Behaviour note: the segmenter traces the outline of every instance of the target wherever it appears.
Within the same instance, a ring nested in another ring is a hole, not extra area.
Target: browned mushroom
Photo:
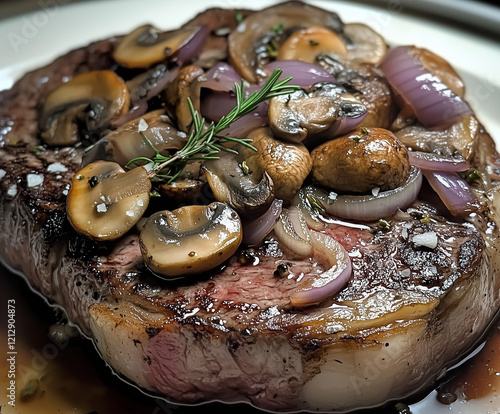
[[[367,115],[360,126],[371,127],[389,128],[397,113],[397,106],[393,98],[393,94],[389,85],[385,78],[376,71],[373,65],[363,65],[354,67],[348,67],[341,66],[338,72],[334,72],[338,84],[343,86],[353,94],[367,109]],[[333,67],[337,66],[338,62],[334,62],[326,56],[322,56],[319,62],[324,68],[331,72]]]
[[[478,135],[480,131],[480,126],[477,118],[471,115],[466,115],[453,125],[443,130],[429,130],[419,125],[412,125],[395,132],[395,135],[409,148],[420,151],[429,152],[438,152],[442,155],[449,156],[454,156],[458,154],[466,160],[471,161],[475,153],[478,141]]]
[[[342,87],[329,83],[321,83],[314,86],[309,93],[300,90],[288,95],[282,95],[271,99],[268,114],[270,128],[277,137],[292,142],[303,142],[307,137],[309,142],[316,136],[322,134],[328,139],[340,135],[357,126],[363,119],[367,111],[364,105]]]
[[[375,65],[381,62],[387,50],[387,45],[384,38],[378,33],[370,27],[362,23],[349,23],[344,26],[344,34],[348,37],[346,60],[354,64],[371,64]]]
[[[237,28],[230,33],[228,40],[229,60],[241,76],[252,83],[257,83],[260,77],[265,77],[265,73],[261,73],[262,68],[273,56],[279,50],[279,46],[285,39],[288,31],[312,26],[318,26],[326,28],[338,33],[342,31],[343,25],[337,14],[325,11],[311,5],[297,1],[290,1],[269,7],[253,14],[243,20]]]
[[[314,182],[319,185],[338,192],[349,193],[368,193],[375,189],[382,191],[397,188],[407,181],[410,171],[407,148],[389,130],[378,128],[359,128],[343,136],[327,142],[314,149],[311,154],[313,162],[311,174]]]
[[[203,168],[208,182],[216,200],[221,202],[225,202],[238,212],[242,216],[254,216],[262,213],[268,209],[274,197],[274,185],[272,179],[266,171],[262,174],[247,167],[244,160],[242,164],[233,153],[221,152],[219,155],[219,159],[206,161]]]
[[[163,61],[173,56],[196,35],[201,26],[187,26],[174,31],[163,32],[148,24],[139,27],[123,38],[113,52],[113,58],[121,65],[128,68],[146,68],[152,65]]]
[[[190,161],[184,168],[177,178],[172,182],[166,182],[158,185],[158,190],[161,195],[166,198],[166,201],[183,205],[188,204],[203,204],[207,198],[203,191],[206,183],[206,179],[201,168],[203,162],[199,161]]]
[[[146,264],[155,274],[168,278],[201,273],[209,270],[221,264],[236,252],[242,240],[242,231],[241,222],[236,212],[224,203],[215,202],[207,206],[193,205],[182,207],[172,211],[161,211],[154,214],[148,219],[142,228],[140,235],[140,248]]]
[[[166,93],[166,97],[168,110],[172,113],[177,121],[178,128],[185,133],[189,133],[192,123],[192,115],[188,103],[188,97],[191,102],[195,110],[199,112],[200,108],[200,93],[201,87],[198,78],[204,74],[203,68],[195,65],[189,65],[182,68],[179,74],[174,81],[167,86]]]
[[[76,231],[90,238],[101,241],[108,240],[114,240],[120,237],[132,228],[139,220],[145,212],[149,202],[151,182],[147,172],[142,166],[126,172],[117,163],[106,161],[97,161],[88,165],[74,175],[67,200],[67,207],[68,219]]]
[[[277,55],[277,60],[299,60],[312,63],[316,62],[316,57],[320,54],[328,54],[337,56],[341,59],[346,59],[348,51],[343,39],[338,34],[331,30],[324,27],[314,26],[299,30],[290,35],[279,48]]]
[[[112,71],[107,70],[93,71],[80,74],[53,90],[47,97],[43,105],[40,117],[40,126],[42,139],[49,145],[71,145],[79,142],[81,133],[78,126],[82,123],[88,132],[94,132],[105,128],[114,120],[128,111],[130,102],[129,93],[124,81]]]
[[[172,124],[170,119],[163,110],[156,110],[145,114],[143,116],[132,121],[107,134],[84,154],[84,165],[98,159],[114,161],[124,167],[130,161],[138,157],[146,157],[150,158],[154,156],[156,151],[166,155],[168,151],[181,149],[185,144],[187,140],[186,134],[177,130]]]
[[[264,127],[253,130],[248,136],[257,150],[258,151],[254,151],[245,147],[238,149],[240,155],[245,161],[250,170],[262,175],[267,172],[271,178],[274,184],[274,194],[276,198],[281,199],[286,203],[290,202],[295,195],[299,190],[311,170],[312,162],[311,157],[306,147],[301,143],[285,142],[274,137],[270,128]]]

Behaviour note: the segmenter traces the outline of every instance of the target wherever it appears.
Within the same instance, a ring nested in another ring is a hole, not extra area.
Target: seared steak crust
[[[227,401],[250,401],[257,407],[276,411],[315,410],[339,412],[400,397],[433,381],[441,369],[473,345],[500,306],[500,281],[498,257],[498,229],[494,206],[500,162],[490,137],[482,132],[474,167],[489,174],[490,179],[475,184],[481,208],[462,221],[447,216],[438,204],[420,200],[392,218],[391,228],[354,228],[328,222],[323,230],[347,248],[353,264],[353,279],[334,297],[312,308],[299,310],[290,306],[290,295],[299,281],[312,277],[325,269],[316,259],[298,260],[272,237],[256,249],[241,248],[225,265],[193,280],[164,281],[153,276],[144,267],[135,229],[117,242],[93,242],[75,233],[66,219],[66,198],[72,176],[80,167],[83,147],[55,149],[41,147],[38,131],[39,108],[50,90],[80,72],[114,67],[110,54],[117,41],[112,38],[71,52],[45,67],[25,75],[11,90],[0,92],[0,170],[4,174],[0,182],[0,257],[8,267],[25,275],[33,287],[54,303],[63,307],[85,335],[95,340],[102,355],[119,373],[151,392],[182,403],[196,403],[216,399]],[[236,24],[235,11],[213,9],[195,18],[211,25],[210,30]],[[437,234],[438,248],[432,250],[413,242],[415,235],[429,232]],[[212,35],[206,50],[225,50],[224,37]],[[275,272],[278,265],[285,263],[290,272],[282,278]],[[371,363],[378,367],[377,375],[366,375]],[[332,389],[321,389],[333,383]],[[411,356],[416,351],[422,358]]]

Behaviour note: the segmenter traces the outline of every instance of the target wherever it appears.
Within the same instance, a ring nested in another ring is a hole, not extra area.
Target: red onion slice
[[[279,199],[274,199],[269,208],[263,215],[253,220],[243,223],[243,236],[242,243],[251,246],[255,246],[261,243],[264,239],[273,229],[280,216],[282,209],[283,201]]]
[[[464,115],[473,113],[471,108],[461,97],[457,95],[436,76],[426,70],[418,59],[409,46],[399,46],[389,50],[380,64],[380,68],[395,91],[412,107],[419,122],[426,128],[443,128],[452,124]]]
[[[276,69],[280,68],[283,72],[279,80],[289,77],[292,77],[292,83],[303,88],[310,88],[314,83],[323,82],[335,83],[336,81],[335,77],[319,66],[311,63],[295,60],[276,60],[264,66],[264,71],[269,75]]]
[[[285,247],[300,258],[307,258],[312,256],[313,252],[313,245],[310,236],[305,218],[297,208],[293,208],[291,213],[289,209],[283,209],[279,218],[273,230],[276,237],[280,243],[280,245]]]
[[[230,112],[234,108],[236,104],[236,100],[235,96],[225,91],[213,91],[204,96],[200,103],[200,111],[202,116],[207,119],[215,122],[219,121],[222,117]]]
[[[315,142],[321,142],[337,137],[344,135],[350,131],[358,127],[368,114],[368,111],[367,111],[357,116],[353,116],[345,115],[340,116],[332,123],[331,127],[317,135]]]
[[[290,296],[291,304],[296,307],[304,307],[318,304],[334,295],[343,288],[352,276],[352,266],[350,258],[345,248],[338,242],[328,235],[311,230],[310,232],[312,243],[314,250],[314,257],[320,257],[330,268],[317,276],[307,280],[298,287]]]
[[[474,193],[466,181],[454,172],[449,172],[425,171],[424,169],[423,173],[431,186],[438,195],[452,215],[457,217],[461,217],[470,213],[478,209],[477,199]]]
[[[422,184],[422,171],[418,168],[412,167],[407,181],[404,185],[392,190],[380,192],[376,195],[368,195],[358,196],[329,194],[321,190],[317,189],[313,194],[322,205],[326,212],[330,215],[345,219],[361,221],[372,221],[392,216],[400,209],[406,208],[416,200]]]
[[[224,136],[228,136],[236,138],[243,138],[247,137],[250,132],[256,128],[263,127],[267,125],[267,121],[268,103],[263,101],[258,107],[255,112],[247,114],[243,116],[239,119],[234,122],[227,128],[225,130],[221,131],[220,135]]]
[[[470,168],[470,164],[462,158],[458,158],[440,155],[438,154],[419,151],[409,151],[409,161],[411,165],[418,167],[424,170],[437,171],[459,172],[466,171]]]
[[[176,60],[179,64],[181,66],[193,61],[199,56],[202,51],[206,41],[208,37],[209,32],[207,26],[202,25],[193,33],[179,49],[176,55]]]
[[[234,83],[240,84],[242,79],[241,77],[232,66],[225,62],[220,62],[206,72],[205,78],[207,79],[202,82],[201,87],[204,88],[210,89],[214,91],[234,91]]]
[[[270,102],[266,101],[259,104],[257,108],[251,113],[247,114],[230,124],[230,126],[221,132],[220,135],[226,135],[237,138],[246,137],[251,130],[267,125],[268,120],[267,118],[269,103]],[[200,108],[201,115],[206,119],[216,122],[220,120],[222,116],[226,115],[236,106],[236,100],[234,96],[227,92],[222,92],[214,91],[206,95],[201,101]]]
[[[236,105],[236,96],[232,93],[235,89],[235,84],[240,84],[242,80],[233,67],[223,61],[216,65],[207,72],[206,76],[206,80],[202,82],[201,88],[211,90],[203,95],[200,105],[200,111],[202,116],[207,119],[216,122],[232,110]],[[230,127],[223,131],[221,135],[228,135],[238,138],[244,136],[254,129],[267,124],[268,102],[262,102],[253,113],[245,115],[230,125]],[[248,96],[259,88],[258,85],[247,85],[245,88],[245,96]]]

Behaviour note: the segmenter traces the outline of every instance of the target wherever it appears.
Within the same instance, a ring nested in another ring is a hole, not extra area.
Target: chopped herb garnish
[[[150,192],[150,197],[152,198],[156,198],[161,197],[161,195],[156,189],[152,189]]]
[[[31,149],[31,152],[36,155],[43,153],[46,151],[44,147],[39,145],[35,146],[34,145]]]
[[[284,22],[281,22],[275,26],[272,27],[271,30],[273,33],[278,34],[282,33],[282,30],[283,32],[285,26]]]
[[[420,220],[420,222],[425,223],[430,223],[431,221],[429,217],[430,216],[424,215]]]
[[[267,54],[272,58],[276,58],[278,54],[279,46],[279,45],[275,40],[271,40],[265,47],[266,47]]]
[[[325,210],[320,200],[316,196],[311,194],[307,194],[306,197],[309,206],[314,213],[319,214],[324,214]]]
[[[240,166],[242,170],[245,175],[249,175],[251,172],[251,171],[246,161],[242,161],[242,164],[241,162]]]
[[[353,141],[358,142],[362,139],[359,135],[351,135],[350,137]]]
[[[377,226],[380,230],[386,231],[390,230],[393,226],[393,222],[384,219],[380,219]]]
[[[310,41],[309,39],[309,44],[312,46],[318,46],[319,44],[320,43],[315,40],[311,39]]]
[[[244,20],[244,17],[242,13],[241,12],[237,12],[235,15],[236,22],[239,24]]]
[[[477,181],[480,181],[482,178],[481,174],[475,169],[474,168],[470,168],[465,174],[465,181],[466,179],[467,183],[472,184]]]
[[[365,127],[361,127],[361,132],[366,135],[368,135],[370,133],[369,129],[368,129]]]
[[[280,80],[282,69],[276,69],[269,77],[264,86],[258,91],[253,92],[245,99],[244,83],[239,84],[235,83],[236,106],[216,123],[212,122],[206,126],[206,121],[194,108],[192,102],[188,97],[189,108],[193,122],[191,132],[185,145],[174,154],[164,155],[159,152],[143,134],[143,138],[151,145],[155,152],[154,158],[138,157],[131,160],[125,165],[130,168],[133,164],[144,163],[151,164],[152,168],[149,175],[157,181],[170,183],[176,180],[189,162],[199,160],[219,159],[217,155],[220,151],[225,151],[235,153],[236,151],[225,146],[226,143],[236,143],[247,147],[251,149],[256,150],[251,144],[251,139],[225,136],[219,134],[229,127],[232,123],[255,110],[260,103],[279,95],[288,94],[301,88],[299,86],[289,85],[290,77]]]

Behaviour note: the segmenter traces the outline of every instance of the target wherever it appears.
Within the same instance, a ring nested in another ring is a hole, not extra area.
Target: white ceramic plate
[[[72,49],[112,35],[125,33],[142,24],[149,22],[162,29],[175,28],[209,6],[233,8],[261,8],[272,4],[270,0],[253,0],[250,4],[241,0],[189,0],[181,9],[177,0],[121,0],[93,1],[71,4],[66,0],[54,0],[37,3],[41,6],[32,13],[0,20],[0,90],[8,88],[25,72],[48,63],[58,56]],[[311,1],[317,6],[336,11],[345,22],[364,22],[382,34],[390,44],[412,44],[428,48],[447,59],[465,79],[467,86],[467,97],[481,121],[495,138],[500,143],[500,118],[497,113],[500,106],[500,77],[497,72],[500,65],[500,42],[494,38],[438,23],[435,19],[427,19],[420,14],[416,16],[409,13],[411,5],[404,1],[377,2],[379,7],[349,2]],[[479,401],[473,404],[450,407],[428,406],[433,398],[411,407],[414,414],[443,412],[458,413],[499,412],[500,398],[493,396],[485,401]],[[442,17],[444,7],[448,7],[451,14],[453,5],[449,2],[440,8]],[[481,16],[475,14],[475,25],[480,27]],[[495,16],[490,16],[484,23],[490,25]],[[469,2],[461,1],[462,6]]]

